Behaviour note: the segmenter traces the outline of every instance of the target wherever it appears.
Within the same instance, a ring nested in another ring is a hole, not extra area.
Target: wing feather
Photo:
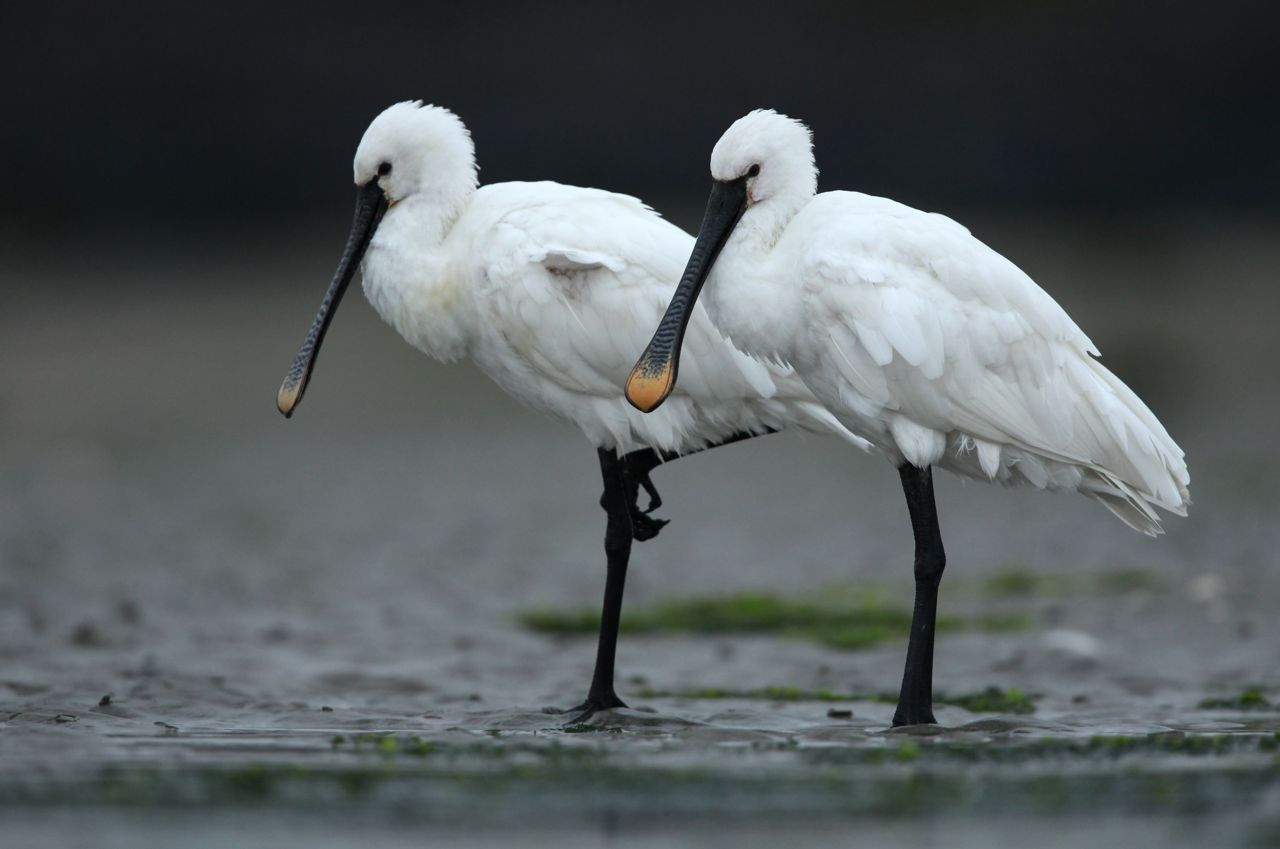
[[[510,392],[533,405],[561,415],[577,409],[579,425],[592,415],[619,445],[641,439],[675,451],[739,431],[798,426],[839,435],[865,447],[866,443],[849,433],[811,394],[789,367],[763,363],[740,352],[724,338],[701,307],[695,309],[686,334],[679,381],[669,402],[649,416],[627,406],[621,390],[637,357],[643,351],[668,304],[694,240],[633,198],[596,190],[542,183],[503,185],[536,187],[527,202],[506,202],[477,243],[478,254],[470,275],[484,333],[491,334],[485,356],[503,358],[502,363],[476,361]],[[520,369],[520,380],[498,377]]]
[[[847,411],[890,424],[884,433],[909,460],[930,459],[941,452],[918,428],[929,429],[978,455],[964,469],[1002,480],[1015,464],[1020,477],[1040,487],[1081,480],[1078,474],[1056,471],[1066,464],[1094,473],[1099,497],[1127,521],[1150,511],[1144,504],[1117,510],[1115,504],[1133,496],[1178,511],[1185,509],[1187,476],[1182,452],[1144,404],[1096,360],[1096,347],[1054,300],[1018,268],[950,220],[878,198],[837,191],[819,196],[794,219],[779,244],[781,252],[799,256],[806,325],[805,360],[825,367],[839,379],[825,381]],[[786,245],[792,232],[802,233],[803,244]],[[807,371],[811,384],[825,383]]]

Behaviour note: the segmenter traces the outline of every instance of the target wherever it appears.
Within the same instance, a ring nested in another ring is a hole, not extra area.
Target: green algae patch
[[[356,753],[372,753],[387,757],[402,755],[417,757],[423,757],[434,752],[435,744],[417,735],[399,735],[388,733],[375,733],[365,732],[353,735],[349,738],[339,735],[332,738],[330,745],[335,751],[341,747],[348,751]]]
[[[893,752],[894,759],[900,762],[910,762],[918,760],[921,756],[923,750],[920,744],[916,740],[906,739],[901,742]]]
[[[813,689],[773,685],[754,689],[702,688],[680,691],[666,691],[648,688],[638,691],[639,698],[676,698],[698,700],[737,699],[748,700],[811,702],[871,702],[885,704],[897,704],[897,695],[890,693],[846,693],[823,688]],[[1003,689],[992,687],[979,692],[964,694],[936,693],[934,697],[934,704],[959,707],[974,713],[1030,714],[1035,712],[1035,703],[1039,698],[1039,694],[1027,694],[1013,688]]]
[[[229,794],[240,797],[254,799],[260,799],[267,798],[273,791],[273,785],[278,776],[277,771],[272,769],[261,763],[256,763],[229,771],[225,776],[226,789]]]
[[[1035,701],[1039,696],[1024,693],[1016,688],[1002,689],[991,687],[980,692],[968,694],[935,696],[935,702],[960,707],[971,712],[980,713],[1029,714],[1036,712]]]
[[[1244,690],[1236,696],[1224,698],[1207,698],[1198,703],[1198,708],[1203,709],[1258,710],[1267,710],[1276,709],[1277,705],[1267,699],[1260,688],[1254,687]]]
[[[1026,598],[1036,597],[1101,596],[1123,595],[1138,592],[1152,592],[1164,589],[1165,583],[1160,577],[1144,570],[1126,569],[1079,573],[1045,572],[1020,568],[1001,569],[978,580],[977,586],[980,596],[993,599]]]
[[[889,603],[878,588],[858,591],[836,590],[814,597],[784,597],[756,591],[732,595],[670,600],[625,612],[621,627],[623,632],[635,634],[768,634],[808,640],[841,649],[862,649],[889,640],[905,638],[910,632],[911,610]],[[523,627],[540,633],[563,636],[593,636],[599,629],[599,613],[595,608],[564,611],[550,609],[527,611],[517,618]],[[939,615],[937,623],[938,630],[1000,632],[1023,630],[1031,624],[1024,615],[1001,614],[969,616]]]

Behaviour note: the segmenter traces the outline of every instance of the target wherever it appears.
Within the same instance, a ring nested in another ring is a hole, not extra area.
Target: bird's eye
[[[378,167],[377,172],[379,176],[384,176],[390,173],[392,169],[392,165],[388,162],[382,162]]]
[[[760,171],[760,164],[753,164],[746,172],[746,177],[755,177],[759,175]]]

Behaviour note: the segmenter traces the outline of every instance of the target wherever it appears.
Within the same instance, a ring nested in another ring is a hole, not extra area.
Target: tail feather
[[[1148,498],[1136,492],[1127,484],[1104,470],[1090,469],[1080,487],[1081,491],[1098,501],[1128,526],[1140,532],[1153,537],[1163,533],[1160,519]],[[1185,516],[1185,508],[1179,514]]]
[[[815,401],[813,402],[795,402],[792,408],[799,414],[797,423],[802,429],[823,434],[833,434],[864,451],[872,451],[873,447],[871,443],[848,430],[826,407]]]
[[[778,430],[795,428],[823,435],[834,435],[862,450],[870,452],[874,449],[871,443],[853,433],[838,420],[825,405],[820,402],[791,366],[779,361],[756,359],[768,372],[773,382],[773,393],[759,401],[761,417],[771,429]]]
[[[985,465],[982,461],[983,442],[973,439],[974,453],[961,438],[954,457],[948,455],[946,465],[960,472],[1010,485],[1025,483],[1044,489],[1078,491],[1098,501],[1131,528],[1152,536],[1163,533],[1156,507],[1184,517],[1190,504],[1188,472],[1184,453],[1147,406],[1129,388],[1099,362],[1081,351],[1077,357],[1068,358],[1063,364],[1074,402],[1069,411],[1068,437],[1056,443],[1036,433],[1011,434],[994,448],[988,446]]]
[[[1184,453],[1146,404],[1125,384],[1100,362],[1092,357],[1082,357],[1088,368],[1076,378],[1081,382],[1087,409],[1106,422],[1116,441],[1100,440],[1100,456],[1086,466],[1080,489],[1100,502],[1129,526],[1152,537],[1163,532],[1155,506],[1184,517],[1189,503],[1189,476]]]

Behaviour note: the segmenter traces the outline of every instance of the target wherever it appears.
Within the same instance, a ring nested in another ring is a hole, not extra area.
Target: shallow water
[[[943,633],[938,646],[936,687],[955,694],[996,686],[1039,695],[1034,715],[1001,717],[941,706],[938,733],[889,732],[890,704],[634,697],[636,693],[787,686],[864,694],[895,690],[905,647],[897,640],[856,652],[767,635],[624,635],[619,652],[619,693],[633,705],[572,734],[549,709],[579,702],[590,676],[594,640],[532,635],[514,623],[519,611],[596,605],[603,585],[595,454],[573,429],[524,412],[469,367],[434,364],[402,345],[354,294],[338,316],[305,404],[288,423],[273,411],[273,393],[327,280],[333,245],[270,249],[248,243],[213,260],[192,251],[115,258],[93,269],[26,256],[4,266],[7,309],[0,317],[0,761],[0,813],[8,833],[28,845],[166,845],[416,843],[428,832],[464,846],[510,841],[573,845],[819,844],[855,835],[874,846],[1109,845],[1263,845],[1280,835],[1279,710],[1200,709],[1200,701],[1258,686],[1277,699],[1277,481],[1274,313],[1275,226],[1188,229],[1157,241],[1101,243],[1086,229],[1064,239],[993,221],[985,234],[1034,272],[1091,334],[1112,366],[1148,400],[1192,459],[1194,513],[1154,541],[1131,532],[1085,500],[1006,491],[939,478],[939,503],[950,560],[942,598],[943,613],[1026,612],[1032,627],[1016,633]],[[812,595],[832,586],[882,585],[896,603],[909,603],[909,532],[892,468],[830,440],[780,435],[687,459],[655,473],[672,525],[635,551],[626,604],[747,590]],[[983,578],[1013,568],[1054,576],[1134,571],[1156,577],[1147,587],[992,598],[976,590]]]

